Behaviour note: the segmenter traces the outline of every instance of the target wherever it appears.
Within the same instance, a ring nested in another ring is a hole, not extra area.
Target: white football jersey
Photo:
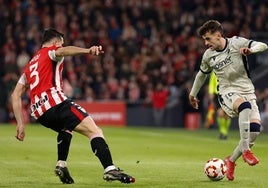
[[[226,38],[226,45],[224,49],[220,51],[213,50],[209,49],[206,50],[203,56],[201,64],[200,69],[203,73],[208,73],[213,70],[217,76],[218,82],[218,89],[220,94],[228,92],[247,93],[254,93],[254,86],[251,80],[249,75],[248,62],[246,56],[241,55],[239,50],[243,47],[249,47],[253,41],[242,37],[235,36],[231,38]]]

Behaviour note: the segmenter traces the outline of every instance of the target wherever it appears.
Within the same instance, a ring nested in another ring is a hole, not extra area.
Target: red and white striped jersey
[[[37,119],[45,112],[52,107],[62,102],[67,99],[67,98],[63,92],[62,72],[63,70],[63,57],[56,57],[55,52],[57,48],[55,45],[51,47],[46,47],[42,48],[37,52],[26,66],[22,75],[20,78],[19,83],[24,85],[28,85],[30,89],[31,111],[32,116]]]

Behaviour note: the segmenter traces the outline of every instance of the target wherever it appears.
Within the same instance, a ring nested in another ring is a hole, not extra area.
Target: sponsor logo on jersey
[[[31,108],[32,112],[33,112],[40,107],[47,101],[48,101],[48,96],[46,95],[37,102],[31,106]]]
[[[216,70],[218,70],[227,65],[231,64],[232,63],[231,58],[229,55],[225,60],[220,62],[216,64],[215,64],[213,68]]]

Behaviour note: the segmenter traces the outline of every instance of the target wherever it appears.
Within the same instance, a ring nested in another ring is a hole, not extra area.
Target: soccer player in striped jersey
[[[41,50],[37,51],[25,68],[12,94],[12,105],[17,124],[17,133],[16,138],[21,141],[23,141],[25,136],[22,108],[22,102],[21,98],[27,89],[30,89],[31,111],[31,115],[35,118],[44,126],[58,132],[57,141],[58,153],[58,160],[56,165],[55,172],[62,182],[66,184],[72,184],[74,181],[69,172],[67,166],[67,159],[72,137],[74,131],[79,133],[89,138],[92,150],[99,159],[104,169],[103,179],[108,181],[117,180],[123,183],[133,183],[136,179],[124,173],[113,164],[112,157],[108,146],[105,140],[102,130],[96,125],[94,121],[83,108],[66,97],[62,88],[62,72],[64,64],[64,56],[72,56],[85,54],[100,55],[103,53],[102,46],[93,46],[89,48],[84,48],[73,46],[69,46],[63,47],[64,39],[64,35],[56,30],[54,29],[46,29],[43,35]]]
[[[232,154],[225,159],[225,162],[227,166],[227,177],[230,181],[234,180],[235,161],[242,155],[243,160],[250,165],[255,165],[260,161],[250,150],[261,130],[260,117],[259,111],[257,106],[254,86],[250,78],[247,62],[247,55],[260,52],[268,49],[267,44],[260,42],[236,36],[229,38],[225,38],[223,35],[223,29],[220,23],[215,20],[209,20],[202,25],[198,30],[198,34],[202,37],[208,49],[204,52],[199,70],[196,76],[191,90],[189,96],[189,101],[192,106],[197,109],[199,100],[197,99],[197,95],[208,74],[214,71],[218,79],[218,92],[220,100],[220,104],[222,108],[230,117],[234,117],[238,116],[238,121],[240,136],[240,140]]]

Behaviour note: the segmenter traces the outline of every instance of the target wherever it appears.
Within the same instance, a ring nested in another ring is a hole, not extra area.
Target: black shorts
[[[74,130],[77,125],[86,117],[88,116],[88,113],[80,106],[69,99],[68,99],[63,102],[51,108],[44,113],[38,120],[42,125],[53,130],[57,132],[64,130],[68,130],[70,131]]]
[[[221,108],[219,100],[220,101],[221,100],[219,95],[217,94],[215,94],[214,99],[215,110],[216,109],[217,109]]]

